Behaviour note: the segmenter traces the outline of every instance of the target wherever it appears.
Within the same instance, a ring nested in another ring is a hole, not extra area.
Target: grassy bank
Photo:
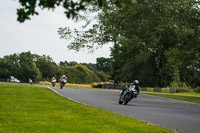
[[[147,92],[143,91],[142,93],[151,95],[164,97],[174,99],[185,101],[196,103],[200,103],[200,94],[198,93],[173,93],[175,94],[169,93],[165,93],[151,92]]]
[[[161,133],[172,132],[172,131],[159,127],[151,125],[145,123],[131,118],[116,114],[103,110],[80,104],[69,100],[58,95],[52,91],[46,88],[18,84],[12,83],[0,83],[0,132],[10,133],[17,132],[30,132],[61,133],[71,132],[74,133],[93,133],[97,132],[102,133],[124,133],[128,132],[141,133]]]
[[[87,89],[91,89],[91,85],[89,84],[76,84],[66,83],[65,87],[70,88],[80,88]],[[41,81],[35,85],[46,85],[51,86],[51,82],[44,81]],[[57,81],[56,86],[57,87],[59,87],[59,83]]]

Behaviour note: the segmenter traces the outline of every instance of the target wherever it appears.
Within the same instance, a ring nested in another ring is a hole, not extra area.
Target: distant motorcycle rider
[[[32,81],[33,83],[32,79],[29,78],[29,82],[32,86]]]
[[[51,80],[51,82],[56,82],[56,79],[53,77]]]
[[[64,75],[63,75],[60,80],[60,89],[62,89],[65,85],[67,81],[67,77]]]
[[[67,79],[66,75],[63,75],[60,80],[65,79],[63,80],[67,81]]]
[[[55,87],[56,83],[56,79],[53,77],[51,80],[52,87]]]

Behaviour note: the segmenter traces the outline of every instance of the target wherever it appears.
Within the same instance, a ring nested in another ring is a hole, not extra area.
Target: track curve
[[[119,95],[119,91],[115,90],[105,90],[79,89],[65,88],[61,89],[54,87],[50,88],[55,91],[59,94],[65,97],[78,102],[91,106],[112,111],[113,112],[128,116],[160,126],[174,130],[176,130],[181,133],[200,133],[200,104],[197,104],[170,99],[153,96],[142,94],[139,95],[138,98],[134,99],[127,104],[129,105],[119,105],[118,102]]]

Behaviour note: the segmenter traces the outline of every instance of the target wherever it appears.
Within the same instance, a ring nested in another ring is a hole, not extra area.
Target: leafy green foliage
[[[36,10],[37,7],[41,7],[39,8],[44,9],[46,8],[48,9],[52,9],[52,10],[59,6],[62,6],[65,10],[64,14],[65,13],[67,18],[73,18],[79,15],[79,12],[86,10],[89,3],[96,6],[101,7],[107,4],[107,0],[78,0],[80,1],[74,0],[19,0],[20,5],[21,5],[19,9],[17,9],[17,13],[18,17],[17,20],[22,23],[23,22],[28,19],[30,19],[30,16],[33,15],[39,15],[39,14]]]
[[[99,57],[101,58],[97,58],[96,61],[97,70],[99,71],[103,71],[103,72],[107,73],[111,72],[111,59],[109,58]]]
[[[78,51],[85,48],[92,52],[97,48],[110,42],[114,44],[111,50],[112,77],[116,83],[123,82],[131,82],[135,79],[138,79],[143,86],[168,86],[173,82],[183,82],[190,86],[195,87],[200,85],[200,42],[199,38],[200,34],[200,2],[196,0],[169,0],[161,1],[153,0],[149,1],[143,0],[94,0],[96,1],[88,0],[81,0],[77,2],[74,0],[66,0],[44,1],[40,0],[38,3],[38,7],[53,9],[61,5],[66,9],[66,15],[68,18],[72,18],[77,15],[79,11],[85,11],[89,10],[93,11],[98,11],[98,15],[97,18],[98,24],[94,24],[93,27],[87,30],[73,29],[72,31],[69,27],[59,28],[58,33],[62,39],[74,39],[68,46],[69,49],[73,49]],[[18,10],[19,21],[22,22],[31,15],[37,14],[35,8],[37,4],[36,0],[19,0],[22,6],[22,8]],[[85,16],[79,14],[79,19],[85,19]],[[89,20],[86,25],[84,27],[88,25]]]
[[[192,88],[186,85],[185,83],[179,82],[173,81],[175,82],[173,82],[169,85],[173,88],[175,88],[175,92],[178,93],[191,92],[193,92]]]
[[[4,58],[0,58],[0,77],[3,78],[8,78],[11,76],[13,76],[17,78],[22,82],[28,82],[29,77],[30,78],[34,81],[32,82],[37,82],[41,80],[45,81],[50,81],[52,77],[55,77],[59,83],[61,76],[65,74],[68,78],[68,82],[73,83],[90,84],[88,83],[96,82],[107,81],[109,76],[103,72],[98,72],[96,65],[97,64],[87,63],[89,64],[85,63],[78,64],[78,63],[74,61],[68,62],[66,61],[62,62],[62,60],[58,66],[54,61],[53,61],[51,57],[45,55],[41,56],[34,54],[29,53],[31,52],[21,52],[23,53],[5,56]]]
[[[73,61],[71,62],[64,61],[63,63],[61,60],[60,65],[65,72],[64,73],[69,77],[68,79],[70,83],[84,83],[101,82],[106,82],[110,78],[108,74],[110,73],[111,69],[110,59],[109,58],[99,57],[101,58],[97,58],[97,62],[96,64],[88,63],[82,63],[78,64],[78,63]]]
[[[64,14],[65,13],[67,18],[72,18],[72,19],[76,18],[80,18],[84,17],[80,15],[80,12],[88,10],[90,10],[90,5],[92,5],[98,8],[106,7],[111,3],[112,3],[119,7],[124,7],[124,6],[135,2],[135,0],[125,0],[127,1],[121,0],[77,0],[79,1],[75,0],[19,0],[20,6],[21,4],[20,8],[17,9],[17,14],[18,16],[17,21],[21,22],[21,23],[30,18],[31,15],[39,15],[39,14],[36,10],[36,8],[40,7],[42,9],[51,9],[53,10],[59,6],[63,7],[65,10]]]
[[[194,92],[199,93],[200,93],[200,87],[196,87],[194,90]]]
[[[189,9],[198,11],[198,9],[194,9],[193,6],[185,8],[180,8],[176,6],[186,6],[186,4],[189,4],[189,1],[167,1],[163,2],[151,1],[138,1],[138,2],[125,9],[119,9],[119,12],[116,12],[124,19],[117,19],[120,20],[124,20],[117,28],[121,26],[123,27],[122,31],[123,35],[120,37],[119,46],[116,50],[114,47],[113,57],[119,57],[119,59],[115,62],[119,63],[122,76],[120,80],[126,79],[126,75],[130,70],[133,74],[127,75],[128,79],[132,79],[136,78],[142,81],[143,86],[147,84],[145,82],[149,80],[147,78],[144,82],[144,74],[142,77],[138,76],[153,69],[153,73],[149,75],[149,79],[156,79],[154,85],[159,86],[166,86],[170,84],[170,82],[177,81],[184,81],[183,77],[179,77],[188,70],[186,68],[182,71],[181,67],[189,66],[183,62],[190,62],[191,64],[195,64],[181,57],[185,56],[189,57],[188,53],[192,53],[194,47],[191,47],[192,39],[190,40],[184,41],[188,36],[192,37],[190,31],[198,30],[195,32],[199,33],[199,25],[195,29],[188,23],[192,23],[193,15],[188,12]],[[182,15],[181,10],[187,13],[188,20]],[[150,70],[144,66],[150,66],[146,64],[151,64]],[[196,21],[200,21],[196,18],[195,19],[194,25],[196,25]],[[193,61],[198,59],[193,55]],[[180,15],[184,18],[177,17],[177,15]],[[123,60],[122,64],[119,60]],[[122,54],[120,57],[118,53]],[[198,42],[192,42],[195,43],[200,43]],[[114,22],[111,20],[112,24]],[[194,3],[190,3],[191,5]],[[189,17],[188,15],[192,15]],[[198,52],[195,54],[199,54]]]
[[[60,61],[59,65],[62,66],[66,67],[67,66],[74,66],[78,64],[78,63],[74,61],[68,62],[66,61],[62,62],[64,61]]]
[[[105,74],[104,72],[100,71],[101,72],[97,72],[96,75],[100,78],[102,82],[104,82],[108,81],[109,75]]]
[[[194,87],[199,85],[200,81],[199,79],[200,65],[199,66],[200,58],[200,42],[199,38],[200,32],[200,7],[199,1],[193,0],[183,0],[185,1],[173,0],[158,1],[156,0],[149,1],[143,0],[136,0],[126,3],[114,4],[110,3],[99,10],[98,19],[98,24],[96,24],[90,29],[84,32],[79,32],[77,29],[73,30],[62,28],[58,30],[62,38],[68,37],[73,38],[74,36],[74,41],[69,46],[70,49],[79,50],[82,48],[94,48],[105,44],[109,42],[113,43],[112,51],[111,55],[112,59],[112,78],[117,82],[131,82],[135,79],[139,80],[142,86],[169,86],[171,82],[183,82]]]
[[[35,55],[36,60],[35,62],[37,67],[37,69],[38,67],[41,72],[42,76],[42,80],[48,80],[52,78],[53,77],[57,77],[55,76],[58,70],[58,67],[55,62],[53,62],[52,58],[48,57],[50,56],[44,56],[46,55],[41,56]]]
[[[98,71],[97,70],[97,65],[92,63],[80,63],[80,64],[85,66],[90,70],[94,72]]]
[[[77,66],[69,67],[64,68],[65,73],[68,78],[68,81],[71,83],[88,84],[89,83],[96,82],[100,82],[101,80],[90,70],[85,66],[81,65],[75,65]]]
[[[11,75],[10,71],[8,69],[8,64],[5,63],[3,58],[0,58],[0,73],[1,77],[7,78],[8,77]]]
[[[11,75],[18,78],[23,82],[28,82],[29,77],[35,81],[39,81],[41,78],[41,73],[39,69],[37,67],[35,62],[34,61],[34,55],[33,55],[29,52],[22,52],[24,53],[9,55],[4,57],[2,60],[0,69],[4,69],[5,73],[2,73],[0,76],[4,78],[9,78]]]

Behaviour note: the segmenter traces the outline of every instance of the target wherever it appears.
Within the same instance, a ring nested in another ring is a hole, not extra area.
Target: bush
[[[194,92],[199,93],[200,93],[200,87],[196,87],[194,90]]]
[[[188,88],[176,88],[175,91],[177,93],[181,93],[190,92]]]
[[[101,82],[107,82],[108,78],[108,77],[102,70],[101,72],[97,72],[96,74],[98,78],[99,77],[101,80]]]
[[[70,67],[66,67],[64,71],[68,78],[68,82],[70,83],[85,84],[89,84],[93,82],[99,82],[101,81],[100,78],[95,75],[94,72],[91,71],[86,67],[82,65],[75,65],[77,66]]]
[[[187,86],[185,83],[179,82],[172,82],[170,85],[170,87],[175,88],[175,92],[178,93],[192,92],[192,91],[191,87]]]

